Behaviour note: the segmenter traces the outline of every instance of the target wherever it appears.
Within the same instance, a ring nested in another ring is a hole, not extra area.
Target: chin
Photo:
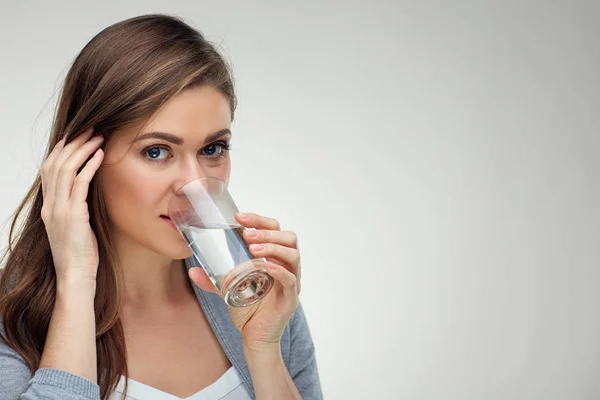
[[[183,251],[177,254],[177,257],[174,259],[185,259],[193,256],[193,253],[190,248],[186,246],[186,247],[185,251]]]
[[[175,235],[166,235],[159,238],[160,241],[156,242],[157,237],[151,237],[152,243],[148,243],[148,247],[153,249],[153,251],[171,259],[178,260],[187,258],[192,256],[193,254],[191,250],[183,238],[179,234]]]
[[[172,259],[184,259],[192,256],[193,254],[190,248],[183,242],[172,246],[165,246],[164,242],[159,245],[159,252],[164,255]]]

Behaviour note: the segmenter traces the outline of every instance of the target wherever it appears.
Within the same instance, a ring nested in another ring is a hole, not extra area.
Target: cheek
[[[138,173],[132,174],[117,174],[107,175],[106,184],[107,203],[110,202],[114,208],[118,208],[129,207],[135,205],[134,210],[142,211],[146,205],[154,204],[164,191],[164,187],[158,179],[153,179],[152,175],[146,175]]]
[[[212,168],[208,171],[207,175],[213,176],[228,184],[229,182],[231,170],[231,162],[229,156],[222,165]]]
[[[166,212],[167,193],[171,190],[172,177],[166,177],[153,171],[148,172],[137,169],[114,169],[104,170],[101,178],[108,212],[115,229],[132,238],[137,242],[158,253],[166,255],[174,259],[182,259],[192,255],[191,251],[179,233],[174,230],[158,216]],[[136,171],[134,175],[131,171]]]
[[[229,160],[228,161],[224,169],[223,176],[222,180],[226,183],[228,184],[229,183],[231,168],[231,164]]]
[[[147,224],[151,223],[152,217],[157,217],[164,210],[160,209],[168,186],[167,182],[162,182],[159,175],[137,168],[127,168],[124,164],[123,168],[112,167],[103,171],[102,180],[103,189],[109,214],[114,225],[122,230],[131,232],[137,226],[141,228],[147,228]]]

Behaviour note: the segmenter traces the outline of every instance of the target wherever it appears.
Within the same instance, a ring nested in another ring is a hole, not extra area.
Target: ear
[[[193,267],[189,269],[188,274],[191,280],[202,290],[209,292],[215,293],[219,293],[217,289],[212,282],[204,270],[200,267]]]

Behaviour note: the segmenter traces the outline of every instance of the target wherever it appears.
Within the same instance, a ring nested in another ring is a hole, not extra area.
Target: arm
[[[254,349],[244,346],[244,353],[252,379],[257,399],[261,400],[278,399],[289,399],[322,400],[323,396],[320,385],[313,341],[308,326],[301,304],[300,304],[291,319],[290,324],[290,355],[289,370],[285,365],[281,355],[280,343],[276,343],[272,346],[265,346],[259,349]]]
[[[57,281],[57,293],[53,313],[49,325],[46,342],[40,363],[40,368],[52,368],[62,370],[82,377],[95,383],[97,380],[94,301],[96,282],[92,280],[67,279]]]
[[[79,282],[72,282],[68,285],[57,285],[57,296],[39,369],[38,369],[32,379],[29,367],[18,353],[0,340],[0,370],[2,374],[0,381],[0,397],[4,400],[81,400],[85,399],[100,400],[99,386],[95,383],[96,377],[95,324],[93,306],[94,292],[91,287]]]
[[[302,399],[284,363],[281,353],[279,343],[275,343],[271,347],[267,347],[259,349],[251,349],[244,346],[244,354],[252,379],[257,400],[295,400]]]

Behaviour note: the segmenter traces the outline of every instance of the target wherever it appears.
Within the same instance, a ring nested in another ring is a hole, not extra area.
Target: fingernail
[[[95,141],[99,141],[99,140],[103,139],[103,136],[101,135],[98,135],[94,136],[91,140]]]
[[[238,217],[241,219],[247,219],[248,217],[248,215],[243,213],[237,213]]]
[[[248,237],[252,237],[252,238],[257,236],[257,234],[256,230],[250,229],[246,230],[245,231],[245,232],[247,236]]]
[[[257,251],[259,251],[264,249],[264,245],[260,244],[253,244],[250,246],[252,250]]]

